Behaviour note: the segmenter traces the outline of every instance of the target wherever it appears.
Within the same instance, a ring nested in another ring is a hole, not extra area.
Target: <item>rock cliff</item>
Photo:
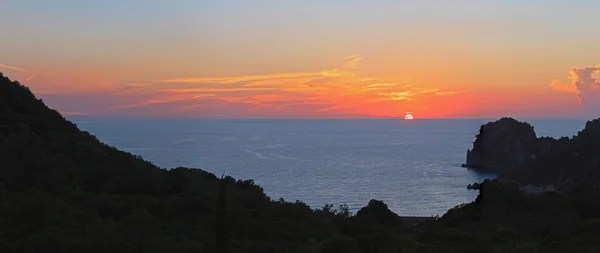
[[[559,191],[572,190],[576,186],[587,185],[595,187],[600,183],[600,118],[586,122],[585,128],[572,138],[565,137],[558,139],[546,137],[537,138],[533,126],[527,123],[517,121],[511,118],[503,118],[497,121],[488,123],[482,126],[471,149],[467,151],[465,167],[493,172],[498,174],[499,178],[517,183],[521,185],[550,186],[556,187]]]
[[[503,118],[497,121],[488,123],[482,126],[471,149],[467,151],[466,164],[462,165],[465,167],[495,172],[507,171],[522,168],[526,162],[534,158],[536,153],[540,150],[538,139],[533,128],[530,124],[521,122],[511,118]]]

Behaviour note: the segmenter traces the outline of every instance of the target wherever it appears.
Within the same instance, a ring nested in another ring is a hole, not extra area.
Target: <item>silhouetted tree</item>
[[[227,186],[223,175],[219,182],[219,190],[217,198],[216,209],[216,219],[217,223],[216,232],[216,253],[227,253],[228,251],[227,218]]]

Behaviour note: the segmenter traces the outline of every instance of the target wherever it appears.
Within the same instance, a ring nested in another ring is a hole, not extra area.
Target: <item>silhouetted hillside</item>
[[[563,138],[549,150],[538,155],[531,165],[526,175],[518,177],[523,183],[548,184],[553,184],[562,189],[569,190],[583,186],[594,186],[600,183],[600,118],[587,122],[584,129],[580,131],[577,135],[569,139]]]
[[[202,170],[182,168],[163,170],[136,156],[101,143],[94,136],[82,131],[55,111],[49,109],[25,87],[0,75],[0,252],[188,252],[209,252],[214,250],[219,178]],[[305,205],[270,201],[261,188],[250,181],[237,181],[227,176],[223,181],[228,189],[225,199],[229,233],[233,249],[241,247],[268,247],[280,245],[287,247],[306,243],[307,237],[298,233],[310,226],[328,229],[328,222]],[[315,236],[324,237],[323,231],[311,230]]]
[[[303,252],[342,253],[357,252],[372,253],[405,252],[600,252],[600,242],[596,237],[600,230],[600,195],[595,187],[578,187],[576,195],[565,196],[557,194],[527,195],[516,185],[492,181],[483,182],[478,200],[451,210],[440,219],[427,221],[415,227],[409,227],[381,201],[372,200],[354,216],[344,204],[336,209],[331,204],[314,211],[301,202],[272,201],[252,180],[237,181],[230,177],[219,178],[212,174],[198,169],[178,168],[169,170],[161,169],[138,157],[103,144],[90,134],[81,131],[57,112],[49,109],[26,88],[0,74],[0,252],[220,252]],[[555,151],[592,163],[597,145],[589,141],[598,124],[595,120],[580,136],[577,145]]]

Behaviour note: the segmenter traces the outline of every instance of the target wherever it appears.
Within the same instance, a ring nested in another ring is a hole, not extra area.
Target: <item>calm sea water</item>
[[[394,211],[401,215],[427,216],[444,214],[448,209],[460,204],[473,201],[478,192],[466,190],[466,185],[494,175],[477,173],[459,166],[464,163],[466,150],[470,148],[480,125],[489,120],[230,120],[139,120],[74,118],[74,122],[81,128],[90,132],[106,143],[141,156],[162,167],[169,168],[180,166],[201,168],[219,175],[225,173],[239,179],[253,179],[264,188],[266,193],[274,199],[282,197],[288,201],[300,200],[317,209],[327,203],[337,205],[347,203],[354,212],[367,204],[370,199],[381,199]],[[539,136],[572,136],[585,125],[584,120],[530,120]]]

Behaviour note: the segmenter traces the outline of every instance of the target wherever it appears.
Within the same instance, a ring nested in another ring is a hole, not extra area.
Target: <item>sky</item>
[[[506,116],[534,118],[593,118],[600,116],[600,2],[593,0],[560,1],[556,0],[409,0],[182,0],[174,1],[152,0],[53,0],[1,0],[0,5],[0,72],[29,87],[50,106],[67,115],[138,118],[360,118],[402,117],[409,112],[416,118],[490,118]]]

